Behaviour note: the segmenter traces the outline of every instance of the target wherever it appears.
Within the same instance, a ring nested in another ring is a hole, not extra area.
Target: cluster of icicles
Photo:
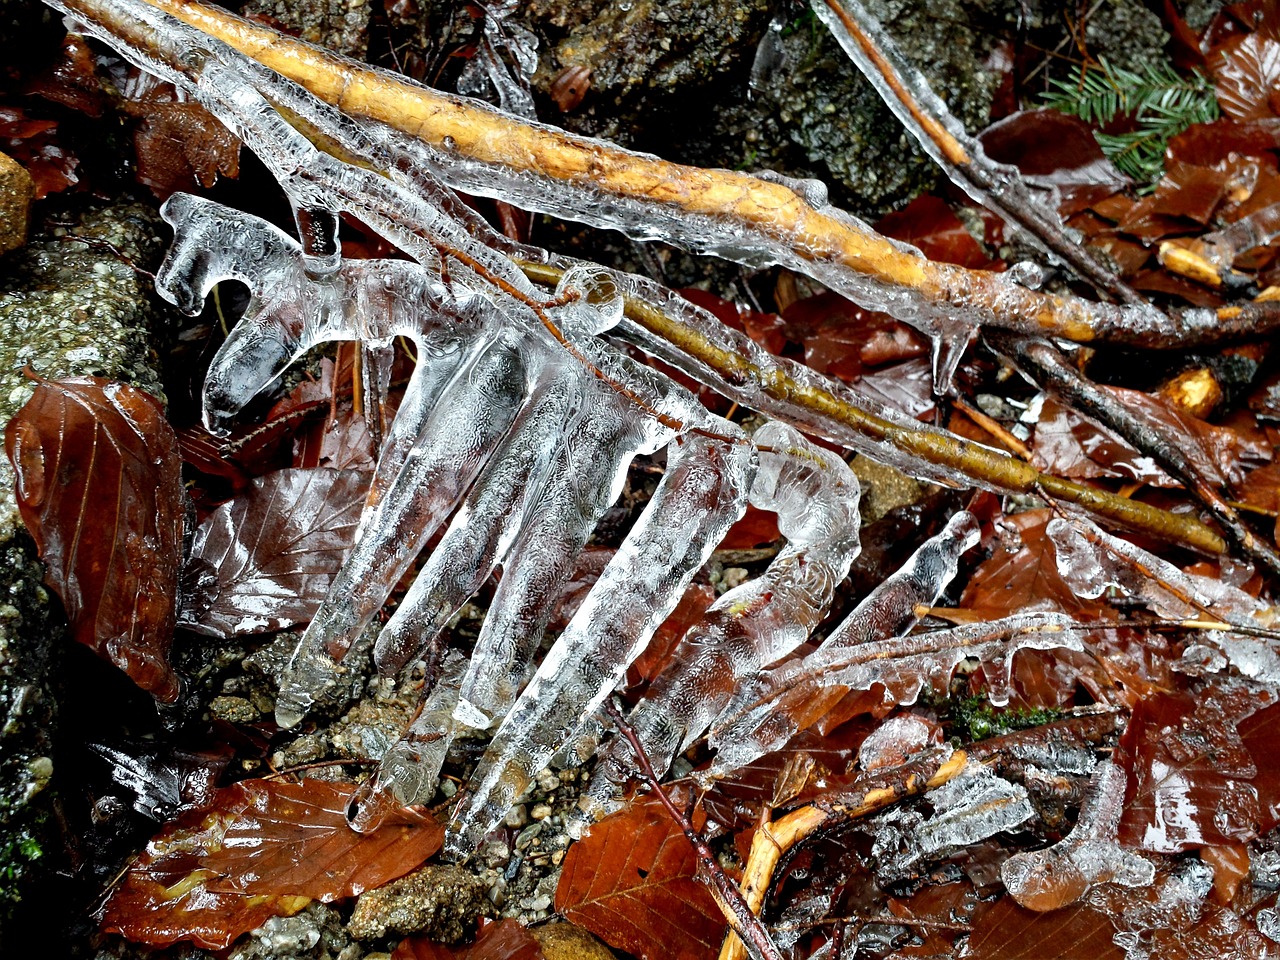
[[[108,6],[145,24],[164,60],[131,48],[103,29],[97,35],[201,102],[260,156],[293,201],[301,243],[262,220],[196,197],[176,194],[163,208],[176,239],[156,282],[162,295],[195,313],[216,282],[238,279],[252,291],[249,306],[210,367],[204,395],[206,423],[216,431],[311,347],[326,340],[359,340],[364,347],[366,390],[375,401],[387,388],[394,338],[415,343],[418,365],[382,446],[356,546],[283,675],[276,716],[284,728],[296,725],[340,674],[342,662],[436,532],[444,531],[375,644],[374,659],[385,674],[437,656],[442,665],[419,714],[362,791],[352,819],[358,829],[374,826],[391,806],[430,800],[450,741],[463,730],[493,730],[492,740],[454,814],[445,851],[465,858],[558,751],[596,745],[603,733],[595,714],[749,502],[777,514],[787,543],[763,575],[724,594],[690,631],[631,719],[658,769],[709,730],[716,776],[784,745],[797,728],[792,705],[826,684],[861,688],[880,680],[905,704],[969,656],[989,661],[993,678],[1020,647],[1080,646],[1061,615],[1033,614],[909,638],[907,634],[955,574],[960,555],[976,541],[977,521],[962,512],[803,659],[783,660],[818,627],[859,549],[858,483],[841,459],[800,436],[811,416],[743,384],[728,384],[623,318],[624,297],[656,305],[723,348],[777,368],[754,344],[652,282],[513,243],[495,232],[432,173],[445,165],[423,145],[375,124],[351,119],[219,43],[134,0],[111,0]],[[666,450],[666,472],[629,534],[535,672],[533,661],[559,590],[601,517],[620,492],[632,458]],[[617,346],[614,337],[637,343],[750,406],[777,416],[750,435],[702,407],[692,393]],[[445,625],[499,565],[504,573],[470,658],[437,648]],[[370,225],[413,260],[343,260],[335,226],[343,211]],[[631,764],[625,747],[608,744],[589,792],[593,815],[609,809]],[[636,234],[668,235],[661,218],[616,204],[593,215]],[[455,180],[517,200],[542,188],[464,169]],[[389,177],[320,152],[285,120],[282,109],[352,157],[364,157]],[[554,293],[531,284],[517,261],[550,265],[563,275]],[[787,366],[800,383],[820,381],[810,370]],[[916,475],[938,476],[939,468],[912,462]]]

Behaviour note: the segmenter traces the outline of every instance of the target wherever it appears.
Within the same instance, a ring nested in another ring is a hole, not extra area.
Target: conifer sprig
[[[1197,72],[1182,75],[1166,60],[1148,62],[1135,70],[1115,66],[1100,57],[1096,65],[1081,65],[1074,79],[1052,81],[1055,88],[1042,96],[1043,105],[1080,118],[1098,129],[1125,115],[1133,117],[1135,129],[1114,134],[1095,131],[1095,136],[1104,153],[1122,172],[1149,187],[1163,175],[1164,155],[1169,139],[1194,124],[1210,122],[1220,115],[1211,79]]]

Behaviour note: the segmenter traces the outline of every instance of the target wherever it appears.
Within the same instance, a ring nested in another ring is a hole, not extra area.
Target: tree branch
[[[403,111],[406,126],[437,143],[450,159],[436,171],[447,179],[483,168],[485,182],[552,212],[562,212],[559,203],[598,207],[612,196],[623,198],[660,223],[686,230],[722,230],[725,220],[774,244],[791,243],[795,261],[816,267],[844,257],[857,268],[886,275],[904,271],[909,282],[924,286],[934,271],[949,271],[964,290],[975,293],[985,286],[996,304],[1011,308],[1020,297],[1043,308],[1057,300],[1003,283],[998,277],[931,262],[909,254],[838,211],[813,207],[788,185],[730,172],[687,168],[506,116],[479,103],[432,91],[280,35],[227,13],[182,0],[159,0],[154,23],[123,0],[57,0],[64,7],[125,48],[198,86],[210,53],[164,29],[162,10],[171,9],[210,34],[224,35],[237,47],[310,83],[317,95],[354,111],[393,120]],[[696,374],[742,404],[790,421],[818,435],[899,463],[923,476],[1019,493],[1044,492],[1080,506],[1106,520],[1209,553],[1221,553],[1226,545],[1220,536],[1194,518],[1179,516],[1040,472],[1002,452],[920,425],[788,360],[769,356],[743,335],[705,317],[690,316],[688,304],[672,295],[661,307],[639,296],[627,298],[628,330],[642,336],[645,350]],[[523,265],[532,277],[554,281],[560,273],[549,265]],[[1120,310],[1112,305],[1070,299],[1071,311]],[[396,165],[407,161],[392,148],[379,161]],[[369,139],[385,128],[369,126]]]
[[[350,116],[379,122],[417,138],[450,163],[435,172],[455,188],[496,197],[504,191],[484,185],[487,178],[517,179],[533,189],[509,200],[555,215],[581,219],[612,203],[641,204],[655,213],[668,213],[669,239],[697,250],[734,256],[727,243],[707,242],[708,227],[732,225],[744,243],[758,247],[740,257],[755,264],[771,259],[758,251],[768,246],[795,267],[872,308],[889,298],[916,321],[935,315],[1022,332],[1083,341],[1098,339],[1149,347],[1182,347],[1263,332],[1280,325],[1280,304],[1188,310],[1168,316],[1142,305],[1119,306],[1028,290],[1000,275],[929,261],[877,234],[861,222],[797,191],[812,184],[793,184],[732,171],[688,167],[510,116],[479,102],[448,95],[387,72],[332,53],[193,0],[148,0],[152,5],[217,38],[295,82]],[[64,6],[145,44],[147,29],[111,13],[101,0],[61,0]]]

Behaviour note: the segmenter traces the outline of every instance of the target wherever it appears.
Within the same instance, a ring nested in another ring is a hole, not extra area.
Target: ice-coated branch
[[[989,699],[998,706],[1008,702],[1010,664],[1019,649],[1085,649],[1078,636],[1080,625],[1056,613],[1027,613],[990,622],[867,643],[804,670],[805,660],[797,668],[779,672],[749,694],[747,685],[739,702],[732,705],[712,729],[711,744],[720,748],[707,777],[718,777],[785,743],[795,732],[817,721],[847,690],[868,690],[876,683],[883,684],[893,702],[909,706],[926,686],[942,690],[956,668],[964,660],[974,658],[985,664]]]
[[[1052,519],[1045,530],[1055,547],[1058,572],[1079,597],[1095,598],[1111,587],[1143,603],[1159,616],[1196,623],[1206,623],[1214,629],[1204,634],[1209,647],[1194,643],[1184,654],[1184,662],[1220,669],[1229,662],[1247,677],[1280,684],[1280,658],[1275,649],[1276,632],[1268,627],[1270,611],[1247,593],[1219,579],[1187,573],[1129,541],[1108,534],[1084,517]]]
[[[1057,188],[1035,190],[1016,167],[994,162],[933,91],[924,75],[905,59],[882,27],[858,0],[811,0],[812,8],[907,130],[949,178],[976,202],[1000,215],[1008,224],[1021,229],[1086,280],[1121,303],[1141,307],[1145,300],[1069,236],[1058,214]]]
[[[1113,430],[1142,453],[1150,455],[1210,511],[1236,546],[1275,573],[1280,573],[1280,556],[1272,546],[1252,532],[1214,484],[1196,465],[1187,450],[1196,441],[1172,425],[1150,418],[1141,418],[1115,396],[1087,378],[1071,364],[1051,342],[1040,338],[1025,338],[997,332],[989,338],[991,344],[1038,386],[1096,421]]]
[[[447,95],[369,66],[337,56],[193,0],[156,0],[155,6],[213,35],[339,107],[344,113],[406,130],[437,154],[432,173],[458,189],[506,200],[520,206],[630,232],[641,239],[660,238],[750,264],[781,263],[804,272],[864,305],[885,310],[934,334],[947,336],[957,322],[986,324],[1083,340],[1102,338],[1144,345],[1182,346],[1260,330],[1280,322],[1280,309],[1266,303],[1221,311],[1193,309],[1171,317],[1143,306],[1121,307],[1029,291],[999,276],[926,261],[913,250],[888,241],[858,221],[826,205],[822,185],[722,171],[696,170],[515,118],[477,102]],[[125,0],[52,0],[55,4],[100,27],[105,39],[146,44],[155,37],[149,26],[136,26],[136,7]]]
[[[329,203],[356,215],[424,263],[440,258],[443,247],[479,269],[525,313],[538,313],[534,289],[499,250],[530,258],[519,266],[539,279],[562,276],[565,267],[548,262],[547,254],[505,243],[430,175],[434,147],[373,120],[348,117],[267,68],[138,0],[76,0],[60,7],[87,21],[89,30],[143,67],[185,88],[236,131],[271,167],[301,210]],[[1194,518],[1176,516],[1136,501],[1050,476],[997,451],[915,423],[789,361],[776,360],[696,307],[677,312],[638,281],[624,293],[627,314],[646,349],[682,367],[742,402],[927,477],[968,482],[1025,494],[1042,488],[1056,498],[1084,506],[1098,515],[1214,554],[1225,549],[1221,538]],[[335,102],[360,89],[360,103],[377,93],[409,99],[406,116],[452,117],[471,131],[459,143],[511,136],[556,160],[556,170],[582,181],[599,164],[620,190],[637,177],[661,190],[658,204],[645,208],[643,220],[662,236],[666,218],[685,216],[661,198],[675,191],[677,201],[692,177],[703,214],[719,223],[730,216],[737,196],[765,229],[767,207],[791,217],[788,236],[816,213],[782,183],[751,178],[722,184],[719,172],[689,170],[541,127],[524,125],[473,103],[411,86],[397,88],[394,79],[280,37],[206,7],[175,7],[213,32],[221,30],[252,52],[272,51],[311,79],[319,96]],[[343,150],[391,173],[389,178],[331,160],[272,114],[279,102]],[[886,257],[924,271],[936,267],[883,241],[853,258],[872,269]],[[841,233],[844,221],[837,215],[814,225]],[[574,155],[581,162],[577,174],[562,167]],[[587,187],[562,184],[575,197]],[[566,154],[557,147],[564,138],[573,148]],[[537,193],[525,177],[526,192]]]
[[[1063,840],[1045,849],[1015,854],[1000,866],[1001,879],[1009,893],[1024,908],[1039,911],[1058,909],[1080,900],[1094,884],[1109,882],[1130,886],[1149,885],[1155,878],[1155,866],[1143,857],[1118,845],[1114,838],[1123,811],[1126,777],[1124,771],[1106,759],[1095,766],[1077,824]]]
[[[773,421],[760,428],[754,436],[760,462],[748,497],[754,506],[777,513],[779,530],[789,541],[763,574],[723,594],[685,634],[672,654],[669,663],[631,714],[629,722],[659,774],[666,771],[675,755],[692,744],[727,705],[742,678],[785,656],[806,640],[826,614],[838,585],[844,580],[859,550],[858,480],[841,460],[805,440],[795,429]],[[610,811],[630,769],[625,745],[617,738],[598,757],[596,771],[581,805],[592,819]]]

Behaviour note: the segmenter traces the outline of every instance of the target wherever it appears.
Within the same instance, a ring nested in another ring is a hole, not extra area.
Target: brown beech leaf
[[[752,505],[748,505],[746,512],[730,529],[717,548],[721,550],[748,550],[758,548],[777,541],[781,536],[777,523],[777,513],[766,511]]]
[[[716,597],[715,588],[707,584],[693,584],[686,591],[676,608],[658,629],[644,651],[633,663],[627,673],[628,684],[632,686],[655,679],[666,666],[680,641],[689,628],[701,618]]]
[[[495,923],[487,923],[472,944],[453,947],[429,940],[423,936],[410,936],[400,942],[390,960],[542,960],[545,956],[537,939],[518,921],[508,918]]]
[[[884,313],[866,310],[833,293],[823,293],[791,303],[784,313],[787,338],[804,345],[806,365],[819,372],[850,381],[862,376],[868,369],[924,356],[927,352],[927,342],[908,326]]]
[[[1034,183],[1056,186],[1059,191],[1061,212],[1068,216],[1124,189],[1130,182],[1104,155],[1088,124],[1081,120],[1050,109],[1041,109],[1015,113],[991,125],[978,136],[990,159],[1015,165]]]
[[[1118,476],[1161,487],[1177,486],[1146,454],[1140,454],[1114,433],[1053,400],[1046,399],[1033,441],[1033,461],[1039,469],[1069,477],[1084,478]],[[1217,487],[1232,488],[1244,481],[1247,469],[1272,458],[1270,448],[1226,427],[1216,426],[1177,410],[1166,399],[1139,391],[1103,386],[1140,421],[1186,439],[1182,449],[1202,476]]]
[[[174,90],[166,84],[152,87],[141,99],[126,102],[125,109],[141,119],[134,136],[137,159],[137,177],[161,201],[177,191],[192,191],[198,185],[207,189],[213,186],[219,177],[238,178],[240,141],[229,130],[197,102],[174,100]]]
[[[46,582],[63,600],[74,638],[121,668],[141,687],[167,703],[177,699],[180,684],[167,659],[173,634],[183,529],[181,462],[176,437],[157,400],[132,386],[98,378],[86,377],[42,382],[6,429],[6,449],[17,476],[16,492],[20,513],[46,565]]]
[[[51,194],[63,191],[80,182],[75,171],[79,164],[78,158],[62,146],[57,135],[57,121],[28,118],[20,108],[0,106],[0,148],[21,164],[31,176],[35,187],[35,199],[41,199]]]
[[[1079,904],[1048,912],[1036,912],[1022,908],[1007,894],[976,918],[965,953],[967,960],[1124,960],[1125,951],[1113,942],[1114,927],[1106,915]]]
[[[1258,32],[1229,39],[1212,51],[1209,57],[1209,65],[1219,103],[1224,113],[1233,119],[1245,121],[1273,118],[1280,114],[1280,41]]]
[[[613,946],[648,960],[699,960],[715,956],[725,931],[725,921],[706,887],[695,878],[697,860],[688,840],[655,798],[646,796],[601,821],[568,850],[556,895],[556,910]],[[678,809],[689,799],[677,790],[672,798]]]
[[[956,264],[977,269],[989,269],[996,265],[946,202],[933,194],[925,194],[917,197],[901,210],[890,213],[881,219],[875,227],[880,233],[915,246],[929,259]]]
[[[1274,758],[1274,738],[1280,728],[1280,707],[1273,696],[1243,686],[1206,688],[1193,696],[1184,693],[1160,694],[1137,703],[1115,758],[1129,773],[1125,807],[1117,836],[1120,842],[1154,852],[1174,853],[1203,846],[1246,843],[1280,822],[1276,788],[1280,778],[1280,761]]]
[[[188,585],[180,615],[184,624],[197,631],[223,637],[277,630],[309,620],[322,601],[352,545],[371,474],[361,471],[318,468],[282,470],[252,481],[247,491],[214,511],[195,532],[185,578]]]
[[[1001,538],[992,555],[977,567],[963,593],[959,605],[962,609],[981,612],[981,619],[995,619],[1017,613],[1036,603],[1042,608],[1055,609],[1083,620],[1096,620],[1108,610],[1100,601],[1079,599],[1058,573],[1054,548],[1046,533],[1046,528],[1053,515],[1049,508],[1025,512],[999,520]]]
[[[296,783],[248,779],[220,791],[212,809],[184,814],[164,827],[130,868],[103,908],[102,929],[150,945],[166,945],[185,939],[211,950],[225,949],[241,934],[260,925],[271,916],[294,914],[313,899],[328,901],[351,897],[409,873],[440,849],[444,829],[432,819],[405,811],[371,833],[359,834],[347,826],[346,809],[356,785],[311,779]]]

